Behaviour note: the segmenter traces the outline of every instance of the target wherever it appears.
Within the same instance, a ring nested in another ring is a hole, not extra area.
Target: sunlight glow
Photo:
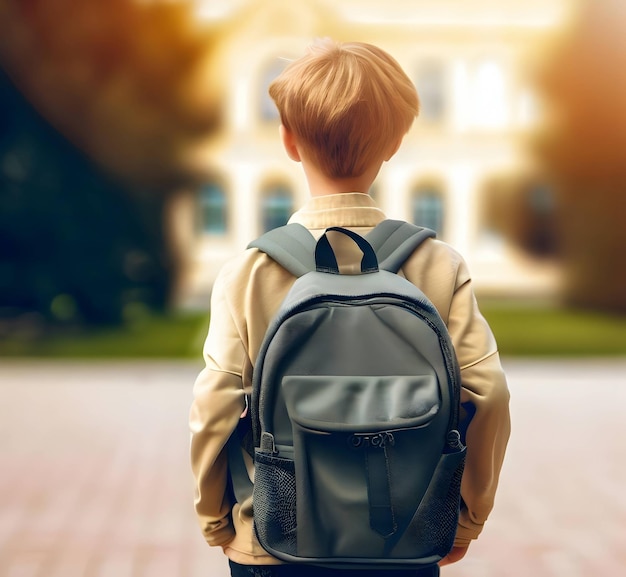
[[[191,0],[192,4],[194,4],[194,13],[197,19],[202,22],[218,21],[226,18],[242,5],[246,3],[242,0],[229,0],[227,3],[222,0]]]

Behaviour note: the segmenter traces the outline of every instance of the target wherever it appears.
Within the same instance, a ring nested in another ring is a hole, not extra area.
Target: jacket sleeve
[[[230,435],[236,427],[245,405],[245,398],[242,383],[242,367],[247,354],[231,313],[223,280],[219,276],[214,286],[211,301],[211,321],[203,353],[206,366],[196,379],[193,390],[194,396],[190,412],[191,445],[190,450],[191,462],[195,483],[195,508],[204,537],[210,545],[222,546],[231,541],[235,534],[230,514],[232,506],[227,488],[228,484],[228,469],[225,445]]]
[[[507,383],[500,361],[496,343],[491,330],[478,308],[465,263],[461,261],[458,269],[456,289],[451,304],[448,319],[448,326],[460,365],[462,383],[461,404],[471,403],[474,412],[466,433],[467,454],[461,489],[463,503],[455,542],[455,546],[466,546],[479,535],[493,506],[500,473],[510,433],[509,394]]]

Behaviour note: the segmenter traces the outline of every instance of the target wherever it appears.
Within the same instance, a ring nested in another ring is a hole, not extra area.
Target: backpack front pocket
[[[283,393],[293,429],[293,447],[298,498],[296,518],[297,530],[297,554],[302,557],[367,559],[393,556],[392,550],[414,517],[440,459],[443,446],[432,443],[432,438],[445,438],[445,427],[435,418],[440,407],[436,384],[431,375],[418,376],[312,377],[289,376],[283,380]],[[402,555],[406,558],[417,557],[413,551]],[[361,402],[354,403],[355,394]]]

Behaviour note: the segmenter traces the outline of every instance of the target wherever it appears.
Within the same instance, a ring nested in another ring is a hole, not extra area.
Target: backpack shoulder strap
[[[433,230],[415,225],[404,221],[387,219],[377,225],[366,237],[378,256],[379,268],[396,273],[420,244],[429,238],[433,238],[437,235]]]
[[[247,248],[256,248],[269,256],[284,268],[297,277],[301,276],[316,269],[315,260],[315,251],[316,241],[309,231],[300,224],[292,223],[269,231],[250,243]],[[248,474],[243,454],[247,434],[242,434],[252,427],[249,406],[234,432],[230,436],[227,443],[227,453],[232,493],[234,498],[237,502],[242,503],[253,494],[253,484]]]
[[[287,270],[297,277],[302,276],[308,272],[315,270],[315,249],[316,241],[310,232],[303,225],[292,223],[269,231],[249,244],[247,248],[256,248],[265,253]]]

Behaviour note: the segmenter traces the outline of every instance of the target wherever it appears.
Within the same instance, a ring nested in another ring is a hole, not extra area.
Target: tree
[[[13,317],[34,320],[39,326],[46,321],[97,324],[120,322],[141,307],[162,309],[167,301],[170,265],[163,250],[158,214],[148,218],[147,212],[156,202],[143,199],[139,211],[137,200],[119,183],[109,177],[46,123],[29,105],[4,75],[0,74],[0,317]]]
[[[552,112],[549,127],[540,134],[534,143],[538,157],[555,189],[558,201],[558,227],[559,245],[565,265],[565,297],[572,304],[626,313],[626,269],[623,265],[626,242],[626,33],[626,7],[622,0],[585,0],[576,23],[553,49],[540,76],[540,87]]]
[[[141,190],[167,190],[189,175],[184,159],[188,147],[214,130],[220,120],[220,107],[206,73],[209,68],[206,64],[219,40],[219,32],[203,30],[194,23],[190,2],[139,2],[132,0],[109,0],[95,3],[78,0],[0,0],[0,63],[18,88],[49,123],[102,168]]]
[[[93,323],[119,322],[138,305],[164,309],[174,286],[179,265],[164,231],[164,214],[169,197],[198,178],[197,169],[188,163],[189,151],[216,132],[220,121],[219,91],[211,84],[210,63],[221,31],[201,29],[194,24],[191,2],[138,2],[131,0],[109,0],[95,3],[78,0],[0,0],[0,183],[0,315],[34,311],[43,318],[68,318]]]

